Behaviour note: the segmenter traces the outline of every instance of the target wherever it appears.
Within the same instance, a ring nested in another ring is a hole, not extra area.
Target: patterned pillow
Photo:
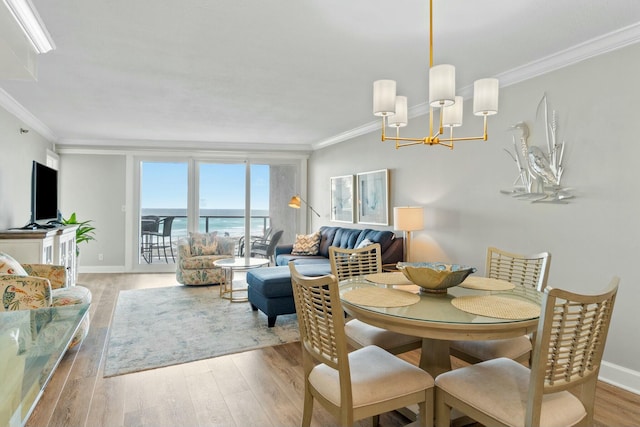
[[[217,249],[218,243],[217,236],[217,232],[207,233],[199,233],[189,232],[189,242],[192,256],[213,255],[217,254]]]
[[[235,250],[235,246],[236,240],[232,238],[218,237],[217,240],[217,251],[216,255],[233,255]]]
[[[320,232],[316,232],[308,235],[296,235],[296,240],[294,244],[293,249],[291,253],[293,255],[317,255],[319,250],[320,243],[321,237]]]
[[[28,276],[28,274],[21,264],[9,255],[5,253],[0,252],[0,274],[7,274],[24,276]]]

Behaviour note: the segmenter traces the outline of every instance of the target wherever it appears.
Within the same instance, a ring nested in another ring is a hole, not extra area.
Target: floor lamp
[[[424,216],[423,207],[394,207],[394,229],[405,232],[404,251],[406,262],[410,261],[411,232],[414,231],[422,230],[424,226]]]
[[[304,202],[310,210],[314,213],[319,217],[320,217],[320,215],[312,206],[308,204],[308,202],[297,195],[294,195],[290,200],[288,204],[288,206],[296,209],[300,209],[301,207],[301,202]]]

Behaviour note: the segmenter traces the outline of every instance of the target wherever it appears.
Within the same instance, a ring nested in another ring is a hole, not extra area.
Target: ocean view
[[[200,212],[199,227],[198,228],[201,233],[207,231],[207,223],[209,232],[217,231],[221,235],[227,234],[232,237],[241,237],[244,233],[244,210],[238,209],[202,209]],[[142,216],[153,215],[161,217],[171,216],[175,217],[172,227],[172,237],[177,239],[188,236],[186,209],[142,209]],[[262,235],[265,228],[269,226],[269,214],[268,210],[252,210],[251,228],[251,235]]]

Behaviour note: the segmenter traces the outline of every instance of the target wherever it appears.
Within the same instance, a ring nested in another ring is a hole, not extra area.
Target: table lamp
[[[405,236],[404,246],[405,260],[410,261],[411,232],[414,231],[422,230],[424,226],[424,216],[423,207],[414,207],[409,206],[405,207],[394,207],[394,229],[399,230],[404,232]]]

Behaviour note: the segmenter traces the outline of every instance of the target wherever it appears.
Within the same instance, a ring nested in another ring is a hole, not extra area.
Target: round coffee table
[[[254,258],[236,257],[234,258],[227,258],[214,261],[214,266],[218,267],[223,269],[225,277],[224,282],[220,284],[220,296],[232,302],[244,302],[248,301],[248,297],[246,294],[247,288],[233,288],[233,276],[235,271],[246,271],[250,269],[261,267],[269,264],[269,259],[263,258]],[[242,296],[234,296],[234,293],[242,293]]]

